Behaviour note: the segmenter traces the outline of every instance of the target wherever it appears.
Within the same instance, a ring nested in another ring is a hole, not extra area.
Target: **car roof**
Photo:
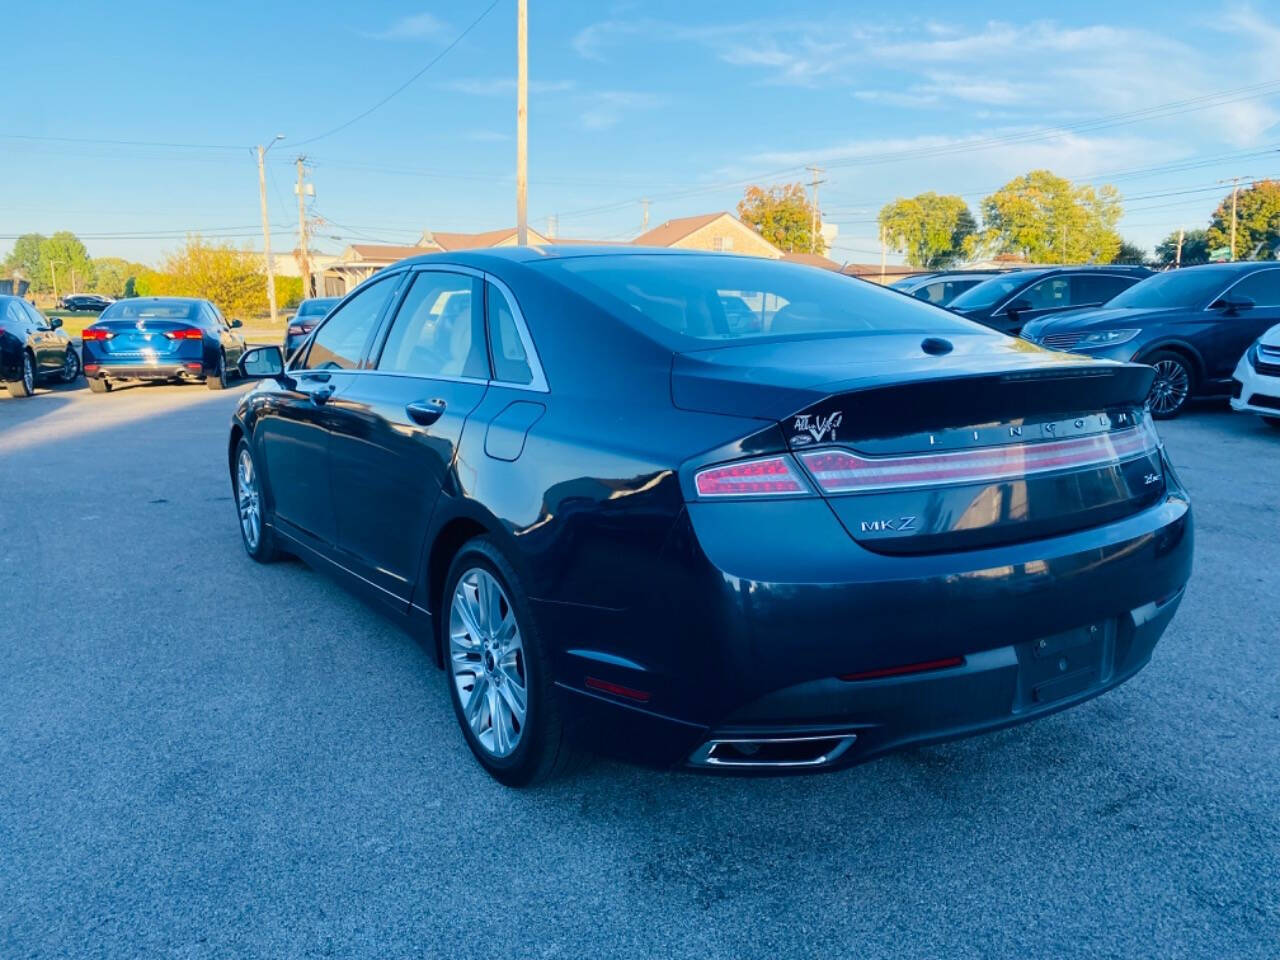
[[[408,258],[398,262],[395,266],[408,266],[420,264],[447,263],[479,267],[507,263],[531,263],[573,258],[651,256],[655,255],[675,257],[711,257],[755,260],[762,259],[746,255],[697,250],[690,250],[617,244],[599,244],[595,245],[541,245],[496,247],[453,252],[436,252]]]

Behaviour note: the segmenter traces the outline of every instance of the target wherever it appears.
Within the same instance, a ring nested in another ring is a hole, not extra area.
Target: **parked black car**
[[[80,374],[80,358],[70,339],[60,329],[62,320],[47,318],[33,306],[19,297],[0,296],[0,385],[5,386],[12,397],[26,397],[32,395],[39,380],[52,379],[66,383],[73,382]]]
[[[71,294],[62,298],[62,304],[65,309],[75,312],[82,311],[102,311],[115,302],[112,298],[94,294]]]
[[[301,301],[295,313],[287,322],[284,349],[285,356],[290,358],[314,328],[341,298],[337,297],[326,297],[324,298],[311,298]]]
[[[947,307],[965,317],[1011,335],[1017,335],[1024,325],[1033,320],[1068,310],[1102,304],[1152,274],[1148,268],[1124,266],[1066,267],[1029,268],[991,278],[960,294]]]
[[[1142,668],[1179,602],[1192,565],[1191,506],[1142,407],[1153,370],[1046,351],[897,293],[814,268],[753,258],[659,250],[545,246],[438,254],[407,260],[372,277],[336,306],[285,369],[279,346],[249,350],[241,370],[263,382],[238,403],[225,450],[245,549],[260,562],[287,551],[338,575],[411,625],[446,669],[458,724],[479,762],[503,783],[528,783],[564,767],[580,743],[654,762],[721,770],[814,769],[864,760],[899,747],[1003,727],[1073,705],[1119,684]],[[763,324],[735,331],[724,302],[738,297]]]
[[[81,333],[84,371],[93,392],[106,392],[122,381],[204,382],[211,389],[225,389],[246,346],[242,336],[234,331],[242,325],[239,320],[228,321],[212,302],[202,299],[175,297],[142,297],[117,301]]]
[[[955,271],[916,276],[903,279],[892,284],[892,288],[939,306],[948,306],[962,293],[990,279],[996,275],[1002,275],[1006,271]]]
[[[1027,339],[1054,349],[1084,352],[1092,356],[1151,364],[1157,370],[1148,404],[1157,418],[1177,417],[1191,395],[1224,395],[1230,392],[1232,372],[1250,345],[1280,319],[1280,263],[1268,261],[1209,264],[1153,275],[1098,308],[1030,322],[1022,332]]]

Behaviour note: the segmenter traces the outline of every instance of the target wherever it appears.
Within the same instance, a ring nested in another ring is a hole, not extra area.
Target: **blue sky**
[[[1125,236],[1148,248],[1177,226],[1204,226],[1228,176],[1280,176],[1280,25],[1269,2],[1007,4],[673,3],[559,3],[530,0],[530,218],[538,230],[558,214],[560,235],[625,239],[641,227],[641,197],[651,197],[650,221],[735,207],[745,183],[801,180],[809,162],[827,167],[820,197],[825,219],[840,226],[837,260],[877,260],[875,214],[886,201],[930,189],[964,194],[975,210],[983,195],[1029,168],[1045,167],[1072,178],[1114,182],[1126,197]],[[51,0],[6,11],[6,70],[7,108],[0,132],[0,235],[69,229],[84,236],[91,253],[154,260],[192,230],[260,248],[256,168],[249,147],[285,133],[269,156],[269,196],[277,248],[289,249],[296,229],[292,158],[303,151],[312,159],[321,247],[335,252],[350,241],[412,242],[422,229],[481,230],[513,224],[515,0],[500,0],[496,8],[428,73],[385,106],[338,133],[298,146],[369,108],[440,52],[489,4],[404,0],[197,4],[142,0],[124,6]],[[125,145],[34,138],[135,141]]]

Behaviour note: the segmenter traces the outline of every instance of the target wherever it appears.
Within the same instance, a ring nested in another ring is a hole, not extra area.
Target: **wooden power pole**
[[[314,295],[309,255],[308,228],[305,203],[306,194],[305,171],[305,157],[299,155],[296,159],[297,179],[296,190],[298,199],[299,235],[299,250],[300,268],[303,281],[303,297],[307,298]]]
[[[1184,239],[1184,229],[1180,227],[1179,229],[1178,236],[1175,259],[1175,268],[1180,268],[1181,264],[1181,258]]]
[[[527,67],[527,0],[518,0],[517,55],[518,59],[517,78],[517,168],[516,175],[517,245],[524,246],[528,245],[527,206],[527,88],[528,84]]]
[[[825,171],[821,168],[816,166],[809,166],[805,169],[812,174],[811,184],[813,191],[811,205],[810,253],[816,253],[817,233],[819,219],[818,204],[818,190],[819,184],[825,181],[819,179],[819,174]]]
[[[267,146],[258,145],[256,149],[260,195],[260,207],[263,232],[264,254],[270,320],[273,325],[278,321],[276,296],[274,282],[274,267],[271,250],[265,174],[265,155],[272,145],[283,137],[279,135]]]

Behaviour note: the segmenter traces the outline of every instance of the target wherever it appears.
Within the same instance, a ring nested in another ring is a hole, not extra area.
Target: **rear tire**
[[[493,778],[507,786],[522,787],[544,782],[578,768],[587,756],[568,741],[553,684],[549,659],[519,576],[490,538],[480,537],[465,544],[451,563],[440,605],[439,618],[440,640],[451,701],[462,733],[478,762]],[[521,681],[523,685],[523,717],[517,717]],[[474,724],[468,717],[464,696],[473,707]],[[487,589],[490,602],[485,603],[480,592]]]
[[[71,384],[81,375],[81,363],[78,354],[73,345],[68,344],[66,352],[66,356],[60,378],[62,383]]]
[[[1147,407],[1154,419],[1163,420],[1176,418],[1184,409],[1195,387],[1195,373],[1189,361],[1181,354],[1171,351],[1158,351],[1140,361],[1156,368],[1156,377],[1147,398]]]
[[[224,390],[228,385],[226,374],[226,367],[225,356],[219,352],[216,370],[206,376],[206,384],[209,390]]]
[[[10,396],[16,398],[23,398],[30,397],[35,391],[35,365],[34,360],[30,352],[23,350],[21,374],[18,380],[6,382]]]
[[[107,379],[100,377],[88,378],[89,389],[95,393],[106,393],[111,391],[112,387],[111,383]]]
[[[245,550],[252,559],[263,564],[275,562],[282,554],[277,547],[255,458],[246,440],[241,439],[237,446],[232,469],[233,495],[240,523],[240,530]]]

